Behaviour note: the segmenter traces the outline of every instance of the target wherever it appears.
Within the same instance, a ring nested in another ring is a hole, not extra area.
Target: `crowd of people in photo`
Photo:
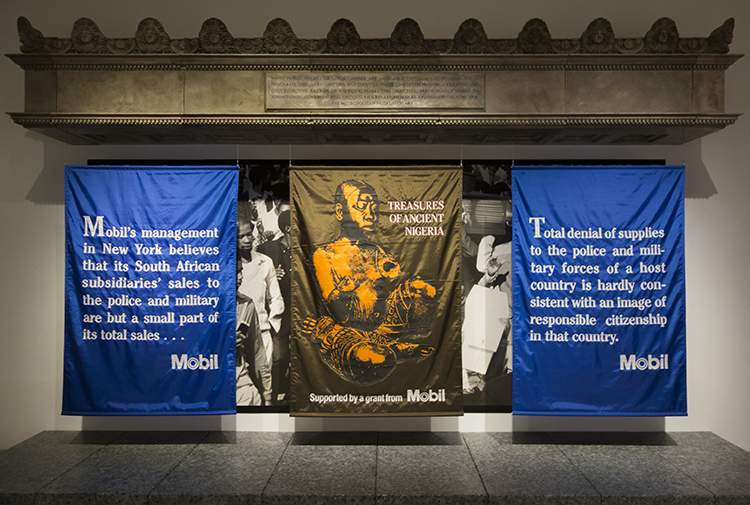
[[[462,330],[463,386],[465,404],[490,406],[511,407],[512,369],[512,217],[510,201],[511,191],[508,171],[500,165],[471,165],[471,170],[467,172],[469,183],[464,185],[464,198],[462,205],[462,296],[464,318]]]
[[[237,322],[236,329],[237,349],[236,354],[237,406],[271,406],[288,404],[289,398],[291,303],[291,236],[288,171],[279,165],[250,165],[241,168],[240,175],[237,221]]]

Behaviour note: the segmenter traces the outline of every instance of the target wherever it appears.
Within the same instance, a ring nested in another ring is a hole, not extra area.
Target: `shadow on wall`
[[[44,147],[44,164],[42,170],[25,198],[37,205],[64,205],[64,166],[68,145],[35,132],[29,131],[26,137],[41,142]],[[685,196],[689,199],[707,199],[717,194],[717,190],[702,159],[702,139],[698,139],[678,147],[671,164],[685,164],[686,168],[685,187]],[[24,166],[17,169],[23,170]]]
[[[698,139],[681,146],[682,160],[675,160],[675,163],[685,164],[686,168],[685,173],[685,197],[688,199],[706,199],[718,194],[717,190],[711,179],[710,175],[702,159],[702,140]]]
[[[378,432],[393,431],[426,432],[432,431],[432,417],[347,417],[294,417],[295,431],[301,432],[314,431],[331,432],[354,431],[369,431]],[[444,429],[444,431],[449,430],[458,431],[458,421],[455,417],[455,425]]]
[[[62,142],[48,138],[38,133],[30,131],[26,133],[26,138],[40,142],[43,146],[43,167],[38,177],[27,194],[26,199],[31,202],[38,205],[64,205],[64,166],[68,145]],[[23,170],[27,167],[17,167],[18,170]]]
[[[664,417],[623,417],[549,416],[513,416],[513,432],[551,432],[564,431],[609,432],[664,432],[666,423]]]
[[[187,415],[175,416],[82,416],[82,431],[233,431],[237,428],[233,424],[234,416],[207,415],[203,416]]]

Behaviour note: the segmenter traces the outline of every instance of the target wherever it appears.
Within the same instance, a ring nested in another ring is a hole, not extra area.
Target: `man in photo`
[[[254,227],[252,223],[243,220],[238,223],[238,257],[242,266],[242,280],[238,288],[239,292],[253,300],[257,314],[264,346],[266,350],[268,362],[272,361],[273,343],[273,335],[280,331],[282,317],[284,310],[284,301],[280,289],[273,263],[270,258],[254,250]]]
[[[270,258],[275,269],[275,274],[282,296],[285,308],[281,316],[279,332],[272,332],[273,345],[272,362],[273,403],[288,402],[289,384],[290,349],[291,307],[291,237],[290,210],[284,210],[279,214],[278,226],[282,233],[281,237],[261,244],[257,248],[257,252]]]

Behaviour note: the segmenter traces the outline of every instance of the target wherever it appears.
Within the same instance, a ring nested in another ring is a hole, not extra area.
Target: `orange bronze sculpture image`
[[[373,384],[385,379],[399,362],[425,359],[435,351],[433,346],[415,342],[426,337],[435,314],[437,302],[437,289],[433,279],[417,275],[399,284],[388,293],[389,283],[395,282],[402,272],[398,260],[382,247],[370,242],[377,229],[379,217],[379,200],[375,189],[367,183],[357,180],[347,180],[337,187],[334,197],[334,213],[341,229],[339,238],[314,250],[311,263],[314,276],[322,301],[321,318],[307,318],[303,324],[303,333],[316,344],[324,362],[342,378],[361,385]]]

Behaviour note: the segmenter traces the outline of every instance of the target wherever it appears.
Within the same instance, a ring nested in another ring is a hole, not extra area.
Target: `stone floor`
[[[0,504],[336,504],[529,504],[546,503],[583,504],[750,504],[750,454],[711,433],[444,433],[336,432],[314,433],[200,432],[44,432],[0,454]]]

